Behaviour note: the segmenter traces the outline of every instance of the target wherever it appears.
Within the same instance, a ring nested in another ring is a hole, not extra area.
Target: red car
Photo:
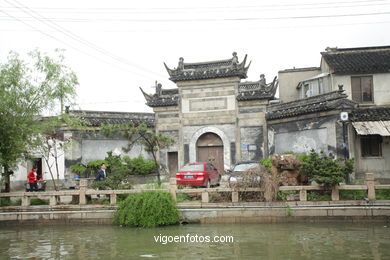
[[[188,186],[201,187],[205,187],[209,188],[213,186],[219,185],[221,177],[217,169],[210,163],[200,162],[198,163],[189,163],[179,170],[176,175],[176,179],[177,185]]]

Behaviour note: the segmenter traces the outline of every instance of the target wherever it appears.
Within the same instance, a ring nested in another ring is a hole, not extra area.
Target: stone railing
[[[88,189],[88,179],[80,179],[80,190],[58,191],[36,192],[22,192],[0,193],[0,198],[10,197],[15,198],[20,198],[22,206],[30,206],[30,199],[36,197],[45,198],[49,197],[49,204],[53,206],[57,204],[61,196],[75,196],[81,206],[87,204],[87,196],[98,195],[104,195],[109,196],[111,205],[116,204],[117,200],[117,195],[122,194],[132,194],[147,191],[161,191],[171,193],[172,197],[176,200],[177,194],[185,193],[188,194],[201,194],[201,203],[210,203],[210,193],[216,193],[227,192],[231,193],[231,203],[239,203],[239,193],[248,192],[261,192],[261,188],[244,188],[240,189],[224,188],[207,188],[179,189],[177,187],[175,178],[171,178],[169,188],[156,190],[154,189],[145,189],[115,190],[98,190]],[[375,190],[390,189],[390,185],[374,185],[374,173],[366,173],[365,185],[342,185],[333,187],[331,191],[331,201],[337,201],[340,199],[339,190],[367,190],[368,200],[376,200]],[[281,186],[278,191],[299,191],[299,201],[307,201],[307,191],[325,190],[325,188],[320,186]]]

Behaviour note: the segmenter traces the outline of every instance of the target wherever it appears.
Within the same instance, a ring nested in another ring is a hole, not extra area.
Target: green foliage
[[[340,197],[340,199],[345,200],[361,200],[368,197],[367,192],[366,190],[341,190],[339,191]]]
[[[154,227],[175,224],[179,222],[179,213],[176,207],[176,205],[170,194],[165,192],[142,192],[144,193],[131,194],[123,201],[119,205],[118,209],[115,215],[114,222],[119,225],[138,227]]]
[[[21,199],[14,200],[14,201],[9,198],[0,198],[0,206],[20,206],[21,204]]]
[[[292,216],[293,214],[293,213],[292,209],[290,205],[287,205],[286,208],[286,215],[288,216]]]
[[[123,159],[125,163],[126,163],[130,170],[130,173],[136,175],[145,175],[153,173],[155,173],[157,169],[157,165],[154,161],[150,160],[146,160],[141,156],[143,155],[139,155],[139,156],[133,159],[131,159],[127,156],[126,155]]]
[[[78,173],[79,175],[84,177],[85,173],[87,169],[84,165],[79,162],[75,164],[70,166],[70,168],[73,173]]]
[[[185,202],[192,201],[191,196],[190,198],[189,194],[185,193],[177,193],[176,198],[177,198],[177,202]]]
[[[126,124],[122,124],[112,125],[110,124],[102,125],[100,130],[102,134],[109,137],[114,135],[119,134],[126,138],[128,142],[128,146],[121,148],[126,152],[130,151],[132,147],[136,144],[141,144],[147,152],[151,154],[156,165],[159,165],[157,158],[157,153],[159,149],[167,148],[172,145],[175,141],[171,137],[164,135],[160,133],[156,133],[154,129],[148,127],[146,124],[142,123],[136,126],[132,123],[128,123]],[[159,168],[160,167],[156,167],[158,180],[158,183],[161,183]]]
[[[390,200],[390,189],[385,189],[387,190],[376,190],[376,200]]]
[[[310,201],[330,201],[331,199],[331,191],[307,191],[307,200]]]
[[[36,51],[29,53],[30,63],[22,60],[17,53],[11,51],[6,62],[0,64],[0,141],[0,166],[4,167],[3,175],[6,179],[6,190],[9,191],[9,177],[12,173],[12,169],[17,165],[18,160],[22,159],[28,150],[42,145],[37,136],[46,133],[47,128],[45,120],[37,120],[44,110],[51,109],[56,105],[58,101],[71,101],[74,97],[76,92],[75,87],[78,83],[76,75],[67,67],[63,65],[64,57],[61,52],[57,51],[55,59]]]
[[[48,200],[44,200],[39,198],[31,198],[30,203],[30,205],[49,205],[49,201]]]
[[[94,161],[90,161],[87,163],[87,167],[93,172],[95,172],[100,169],[101,164],[104,163],[105,163],[107,168],[109,168],[109,164],[104,160],[92,160]]]
[[[330,157],[326,156],[321,152],[321,156],[313,150],[308,156],[301,158],[302,162],[300,172],[308,176],[310,179],[315,181],[319,184],[326,186],[333,186],[337,185],[344,180],[346,175],[352,172],[353,168],[353,161],[348,161],[345,165],[343,162],[334,160]]]
[[[279,200],[286,201],[288,196],[294,194],[296,194],[296,191],[278,191],[277,196],[277,200]]]
[[[260,160],[260,164],[264,166],[264,167],[271,168],[272,166],[272,158],[271,157],[264,159]]]

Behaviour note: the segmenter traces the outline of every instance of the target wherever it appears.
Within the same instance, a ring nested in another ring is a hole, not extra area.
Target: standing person
[[[106,167],[105,163],[103,163],[100,165],[100,169],[97,172],[96,176],[95,181],[101,181],[105,179],[106,177]],[[98,194],[97,197],[100,198],[100,194]]]
[[[106,178],[106,167],[105,163],[103,163],[100,165],[100,169],[97,172],[96,176],[95,181],[100,181]]]
[[[29,191],[38,191],[37,180],[37,167],[34,167],[28,174],[27,176],[29,185]]]

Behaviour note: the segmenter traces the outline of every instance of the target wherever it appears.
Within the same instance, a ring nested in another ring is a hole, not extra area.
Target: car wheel
[[[216,186],[220,186],[221,179],[221,175],[219,175],[217,182],[215,185]]]

